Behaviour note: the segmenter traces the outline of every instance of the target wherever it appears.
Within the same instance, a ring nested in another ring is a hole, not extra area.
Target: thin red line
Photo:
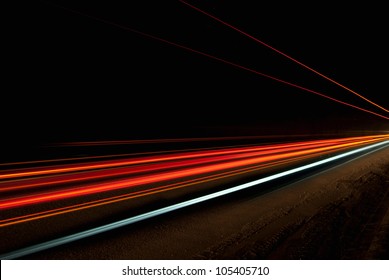
[[[389,112],[387,109],[377,104],[347,87],[332,79],[319,72],[288,55],[273,47],[258,39],[253,36],[222,20],[213,15],[206,12],[197,7],[190,4],[182,0],[179,0],[179,1],[193,9],[219,22],[228,27],[261,44],[265,46],[298,64],[303,67],[309,70],[331,82],[343,88],[373,105],[387,112]]]
[[[120,25],[120,24],[103,19],[76,11],[68,8],[63,8],[77,14],[114,26],[120,28],[124,30],[133,32],[140,35],[156,40],[160,41],[173,46],[195,53],[199,54],[204,56],[224,63],[253,73],[282,83],[320,96],[331,100],[350,107],[369,113],[380,117],[389,120],[389,117],[384,116],[380,114],[359,107],[337,99],[328,96],[318,92],[283,80],[263,73],[257,71],[252,69],[220,58],[179,44],[173,42],[150,34],[143,32],[139,31],[135,29]]]

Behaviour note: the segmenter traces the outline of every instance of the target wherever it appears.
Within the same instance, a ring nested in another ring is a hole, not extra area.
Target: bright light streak
[[[25,206],[40,203],[50,202],[52,201],[94,194],[149,184],[158,183],[165,181],[178,179],[202,175],[240,167],[280,160],[312,154],[330,151],[335,149],[352,147],[358,145],[367,144],[378,140],[374,139],[364,140],[321,147],[310,146],[306,147],[302,147],[298,150],[291,148],[282,150],[275,153],[263,153],[261,152],[255,153],[249,157],[241,159],[237,156],[235,160],[192,167],[177,170],[148,174],[126,179],[118,180],[106,183],[91,184],[87,186],[75,187],[68,190],[52,191],[35,195],[29,195],[16,198],[12,198],[0,200],[0,209],[6,209]],[[207,163],[207,159],[203,162]],[[154,171],[152,166],[151,171]],[[198,161],[200,164],[202,161]]]
[[[160,187],[152,188],[127,194],[107,198],[69,206],[25,215],[2,220],[0,220],[0,227],[8,226],[21,223],[54,216],[58,215],[87,209],[123,201],[141,197],[182,188],[200,184],[202,184],[218,180],[232,177],[256,171],[263,170],[264,168],[273,167],[314,157],[317,155],[308,155],[301,157],[279,161],[272,163],[268,163],[253,167],[245,167],[235,171],[230,171],[219,173],[215,175],[204,176],[200,178],[186,180],[179,183],[164,185]]]
[[[0,172],[0,180],[11,179],[25,177],[35,176],[50,175],[68,172],[75,172],[98,169],[118,167],[131,165],[135,165],[168,161],[194,158],[245,152],[254,151],[284,148],[289,147],[294,147],[312,145],[323,143],[332,144],[337,143],[333,141],[355,141],[365,139],[378,139],[381,137],[387,137],[387,135],[374,135],[376,136],[353,137],[339,139],[317,140],[293,143],[281,144],[277,145],[249,147],[203,151],[188,152],[172,154],[161,156],[159,155],[155,156],[135,158],[104,161],[95,163],[83,164],[85,163],[62,165],[56,166],[49,168],[44,167],[9,170]]]
[[[269,155],[289,151],[294,151],[316,147],[321,147],[343,143],[351,143],[356,140],[361,140],[363,139],[372,140],[372,137],[354,137],[352,138],[319,141],[299,142],[295,143],[274,145],[227,149],[203,152],[204,151],[164,156],[157,156],[127,160],[111,161],[104,162],[97,164],[81,164],[52,168],[13,172],[12,171],[2,175],[6,178],[25,176],[26,174],[33,175],[43,175],[56,173],[91,170],[92,171],[73,174],[58,175],[54,177],[35,178],[26,179],[22,181],[15,181],[0,183],[0,192],[8,192],[12,190],[30,189],[36,186],[40,188],[50,185],[84,181],[101,178],[106,178],[121,175],[133,175],[138,173],[154,171],[214,162],[248,157]],[[154,164],[151,166],[144,163]],[[99,170],[102,168],[107,168],[104,170]],[[93,169],[100,169],[95,171]]]
[[[353,155],[377,148],[383,148],[389,145],[389,141],[384,141],[379,143],[374,144],[347,152],[322,160],[285,171],[269,176],[243,184],[227,189],[193,199],[162,208],[139,215],[101,226],[62,237],[14,251],[6,254],[0,255],[0,259],[14,259],[44,250],[65,244],[102,233],[135,223],[164,214],[213,199],[223,196],[246,189],[274,180],[309,169]]]

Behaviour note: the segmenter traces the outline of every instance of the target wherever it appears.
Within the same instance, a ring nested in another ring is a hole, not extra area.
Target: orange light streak
[[[53,185],[90,180],[94,179],[105,178],[122,175],[132,175],[144,172],[148,172],[187,166],[210,163],[219,161],[230,160],[247,157],[266,155],[288,151],[306,149],[309,147],[316,147],[332,145],[337,143],[355,141],[355,139],[346,139],[342,141],[337,140],[315,141],[304,143],[296,143],[285,145],[274,145],[267,147],[260,146],[249,148],[232,149],[220,151],[206,152],[194,152],[188,160],[186,155],[176,156],[177,159],[171,160],[167,163],[158,163],[164,159],[153,157],[154,161],[146,165],[138,165],[130,167],[125,167],[85,172],[73,174],[58,175],[54,177],[50,177],[26,179],[22,181],[13,181],[0,183],[0,193],[15,190],[19,190],[37,187],[41,187]],[[94,169],[93,165],[85,165],[85,168]],[[105,167],[111,167],[110,163],[106,163]],[[125,163],[131,165],[131,160]],[[172,159],[171,155],[168,159]],[[200,157],[200,159],[192,159]],[[140,161],[137,159],[136,163]]]
[[[139,191],[128,194],[120,195],[78,204],[35,213],[11,218],[2,220],[0,220],[0,227],[2,227],[49,217],[58,215],[87,209],[132,199],[167,191],[173,190],[198,184],[205,183],[251,172],[264,169],[264,168],[273,167],[287,163],[289,163],[317,156],[315,155],[308,155],[297,158],[289,159],[273,163],[269,163],[259,166],[242,168],[237,171],[230,171],[207,176],[197,179],[186,180],[182,182]]]
[[[24,196],[16,198],[5,199],[0,201],[0,209],[6,209],[30,205],[38,203],[43,203],[58,200],[110,191],[133,187],[142,185],[160,183],[164,181],[179,179],[186,177],[192,177],[230,169],[239,168],[246,166],[257,164],[261,164],[272,161],[277,161],[300,156],[334,150],[335,149],[352,147],[358,145],[366,144],[379,141],[375,138],[372,139],[362,140],[316,148],[310,147],[306,149],[295,151],[293,149],[288,151],[286,150],[280,153],[276,153],[268,155],[263,155],[242,159],[196,167],[188,168],[177,170],[139,176],[133,178],[118,180],[106,183],[97,183],[88,185],[81,188],[73,188],[68,190],[54,191],[37,195]]]
[[[68,172],[76,172],[95,169],[110,168],[131,165],[152,163],[182,159],[186,159],[198,157],[203,157],[243,152],[247,151],[275,149],[287,147],[308,145],[308,143],[314,144],[317,143],[330,143],[335,140],[318,140],[306,142],[301,142],[266,146],[237,148],[233,149],[223,149],[219,150],[188,152],[162,156],[159,155],[155,156],[127,159],[112,160],[93,163],[83,163],[63,165],[56,166],[49,168],[45,167],[18,169],[9,170],[0,172],[0,180],[34,176],[39,176],[56,174]],[[373,136],[365,136],[363,137],[351,137],[342,139],[339,141],[353,141],[359,139],[367,139]],[[376,137],[384,137],[387,135],[377,135]]]

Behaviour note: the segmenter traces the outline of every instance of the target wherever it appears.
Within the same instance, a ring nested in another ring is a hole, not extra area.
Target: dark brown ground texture
[[[238,196],[234,199],[222,200],[218,202],[185,209],[144,222],[128,226],[111,232],[25,257],[25,259],[389,259],[389,148],[385,148],[311,177],[261,195],[251,196]]]

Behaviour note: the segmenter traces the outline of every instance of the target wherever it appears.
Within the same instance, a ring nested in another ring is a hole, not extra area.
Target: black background
[[[388,130],[388,121],[333,102],[303,91],[135,33],[125,29],[132,28],[237,63],[380,113],[385,113],[261,45],[176,1],[110,1],[102,4],[82,1],[16,1],[7,11],[6,31],[3,40],[4,71],[1,110],[3,148],[8,151],[16,147],[79,140],[102,140],[186,137],[286,134],[342,134],[383,130]],[[257,4],[264,1],[192,1],[191,3],[215,15],[384,106],[389,107],[385,74],[388,62],[386,35],[388,25],[384,7],[370,3],[335,4],[327,1],[308,4],[271,2],[267,4]]]

